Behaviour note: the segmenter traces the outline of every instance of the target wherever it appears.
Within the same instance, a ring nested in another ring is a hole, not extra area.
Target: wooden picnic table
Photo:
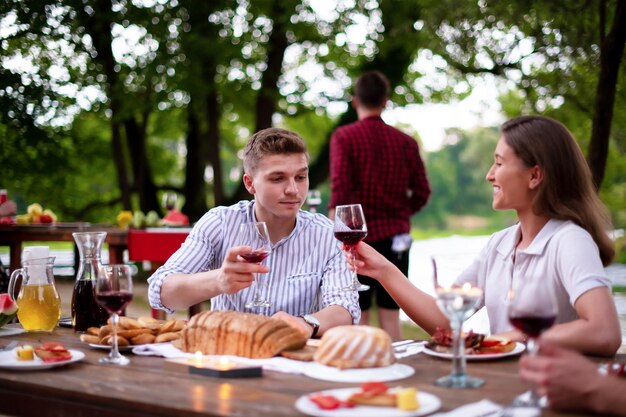
[[[24,242],[38,242],[61,241],[75,242],[71,233],[78,232],[92,232],[101,231],[108,232],[105,241],[108,245],[109,257],[109,263],[123,263],[123,256],[127,246],[127,231],[119,228],[106,225],[93,225],[89,223],[83,223],[78,222],[74,223],[39,224],[27,225],[0,225],[0,246],[10,246],[10,270],[13,271],[20,268],[22,248]]]
[[[130,366],[99,365],[97,360],[108,352],[92,349],[79,341],[79,337],[70,329],[57,328],[53,333],[30,333],[0,338],[0,346],[6,345],[9,339],[16,339],[24,343],[35,344],[46,341],[59,341],[71,349],[79,349],[87,355],[82,361],[47,370],[31,371],[0,370],[0,413],[21,416],[82,416],[86,417],[169,416],[303,416],[293,405],[299,397],[318,390],[353,387],[359,384],[330,382],[314,379],[302,375],[264,371],[263,377],[245,378],[217,378],[193,375],[175,370],[161,357],[137,356],[127,353],[131,360]],[[390,382],[390,386],[412,386],[441,398],[443,411],[486,398],[501,404],[507,404],[516,396],[529,388],[518,378],[518,357],[494,361],[468,363],[468,373],[486,379],[486,384],[480,389],[447,389],[432,384],[435,379],[451,372],[451,361],[429,357],[424,353],[399,360],[415,368],[415,374],[407,379]],[[542,416],[563,416],[567,415],[544,410]]]

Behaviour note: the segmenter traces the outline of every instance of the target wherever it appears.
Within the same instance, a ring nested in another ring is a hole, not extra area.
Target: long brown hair
[[[567,128],[561,123],[551,118],[540,116],[521,116],[505,122],[501,129],[504,139],[527,167],[538,166],[542,168],[544,177],[533,202],[533,209],[536,214],[562,220],[570,220],[589,232],[599,249],[601,260],[605,266],[611,263],[615,254],[615,248],[606,231],[612,227],[609,212],[599,198],[594,187],[590,170],[580,148]]]

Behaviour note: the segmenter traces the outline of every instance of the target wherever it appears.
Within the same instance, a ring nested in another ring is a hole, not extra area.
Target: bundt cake
[[[369,326],[346,325],[332,328],[324,333],[319,347],[314,355],[314,360],[325,365],[336,367],[341,369],[381,367],[390,365],[395,362],[395,357],[391,343],[391,338],[384,330]]]

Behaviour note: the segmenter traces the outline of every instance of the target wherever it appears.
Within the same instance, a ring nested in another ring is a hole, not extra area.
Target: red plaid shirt
[[[420,155],[417,141],[395,128],[386,124],[380,117],[369,117],[364,119],[338,128],[331,137],[330,150],[331,196],[329,203],[330,208],[345,204],[360,203],[363,207],[368,229],[367,241],[373,242],[389,238],[410,231],[410,217],[421,209],[427,202],[431,192],[424,165]]]

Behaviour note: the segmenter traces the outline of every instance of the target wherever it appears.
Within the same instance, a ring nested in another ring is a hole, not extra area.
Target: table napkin
[[[487,399],[484,399],[477,402],[464,405],[448,412],[434,414],[430,417],[497,417],[502,416],[505,410],[502,406]],[[519,407],[521,408],[506,408],[506,416],[511,417],[536,417],[540,415],[540,409],[532,408]]]
[[[407,357],[418,354],[424,351],[425,347],[425,342],[416,342],[418,343],[407,345],[406,347],[402,347],[403,349],[395,352],[396,359],[399,359]]]
[[[144,356],[159,356],[164,357],[169,359],[174,358],[188,357],[192,357],[194,354],[186,353],[179,349],[174,346],[169,342],[165,343],[156,343],[152,344],[140,345],[133,347],[132,352],[137,355]]]
[[[246,358],[235,356],[223,355],[233,362],[246,365],[261,366],[266,370],[277,371],[277,372],[302,374],[310,363],[279,357],[258,359]],[[142,356],[161,356],[169,359],[178,358],[190,358],[194,356],[193,354],[184,352],[169,343],[160,343],[135,346],[132,350],[134,354]]]

